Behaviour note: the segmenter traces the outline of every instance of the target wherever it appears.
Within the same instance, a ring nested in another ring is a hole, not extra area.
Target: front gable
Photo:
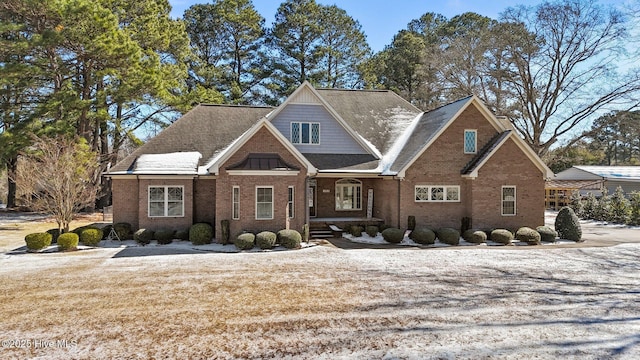
[[[306,175],[312,176],[316,173],[315,167],[267,120],[264,118],[261,120],[208,163],[198,171],[202,174],[208,174],[217,175],[222,172],[226,172],[226,168],[238,163],[247,157],[251,153],[261,153],[278,154],[285,161],[290,164],[297,164],[298,168],[306,170]]]
[[[472,96],[447,121],[443,121],[441,127],[428,139],[426,143],[398,172],[398,177],[404,178],[409,170],[416,161],[428,162],[419,166],[421,168],[428,167],[431,172],[464,175],[472,174],[472,178],[477,176],[477,169],[487,161],[504,142],[507,138],[512,140],[520,151],[540,170],[544,177],[548,177],[553,174],[544,163],[530,148],[526,143],[515,134],[508,120],[501,120],[494,116],[489,110],[477,97]],[[475,151],[467,151],[467,132],[473,133],[475,138]],[[470,165],[474,165],[476,169],[472,169]]]
[[[353,130],[309,84],[305,82],[279,107],[267,117],[271,122],[294,147],[304,154],[369,154],[379,157],[380,155],[359,135]]]

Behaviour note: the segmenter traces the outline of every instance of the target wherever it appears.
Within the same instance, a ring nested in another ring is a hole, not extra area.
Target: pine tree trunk
[[[16,207],[16,202],[17,186],[15,180],[14,180],[16,175],[17,169],[17,156],[10,158],[7,165],[8,175],[8,185],[7,204],[7,208],[12,208]]]

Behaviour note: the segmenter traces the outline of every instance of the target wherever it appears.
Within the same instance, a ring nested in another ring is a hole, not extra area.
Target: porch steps
[[[310,229],[310,238],[315,239],[323,239],[332,238],[333,234],[331,230],[327,228],[316,228],[314,229]]]

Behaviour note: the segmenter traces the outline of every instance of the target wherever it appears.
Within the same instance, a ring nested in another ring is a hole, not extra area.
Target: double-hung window
[[[289,186],[288,189],[288,217],[290,218],[294,218],[294,188],[293,186]]]
[[[516,186],[502,186],[501,195],[501,208],[502,216],[516,216]]]
[[[232,220],[236,220],[240,219],[240,190],[239,186],[233,186],[232,195]]]
[[[295,144],[320,144],[320,124],[312,122],[291,122],[291,142]]]
[[[465,130],[464,133],[464,153],[467,154],[473,154],[477,153],[477,130]]]
[[[415,188],[415,202],[460,202],[460,186],[448,185],[444,186],[444,185],[433,186],[427,185],[416,185]]]
[[[256,189],[256,220],[269,220],[273,219],[273,186],[257,186]]]
[[[184,216],[184,186],[149,186],[148,191],[148,211],[149,217],[180,217]]]
[[[335,186],[336,202],[335,210],[362,210],[362,184],[360,181],[353,179],[342,179],[337,181]]]

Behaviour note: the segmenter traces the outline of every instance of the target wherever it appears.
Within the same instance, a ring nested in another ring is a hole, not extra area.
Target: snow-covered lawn
[[[611,247],[569,249],[552,247],[523,248],[457,247],[434,249],[399,248],[343,250],[328,246],[316,246],[300,250],[231,254],[206,251],[186,254],[154,256],[118,256],[124,249],[118,247],[87,250],[70,253],[0,255],[0,336],[2,343],[0,358],[86,359],[101,358],[311,358],[315,359],[530,358],[639,358],[640,350],[640,243]]]
[[[376,237],[372,237],[363,232],[362,236],[356,237],[350,234],[343,234],[343,237],[348,240],[355,243],[384,245],[389,244],[379,232]],[[402,241],[396,245],[415,247],[430,248],[449,247],[453,247],[455,246],[443,243],[436,239],[435,243],[431,245],[423,245],[416,243],[410,239],[407,231]],[[480,244],[472,243],[466,241],[461,237],[457,246],[472,246],[476,247],[491,246],[505,246],[504,244],[491,241],[490,240]],[[558,239],[554,242],[543,242],[542,245],[553,245],[574,244],[576,242],[562,239]],[[513,239],[512,246],[530,246],[525,242]]]

